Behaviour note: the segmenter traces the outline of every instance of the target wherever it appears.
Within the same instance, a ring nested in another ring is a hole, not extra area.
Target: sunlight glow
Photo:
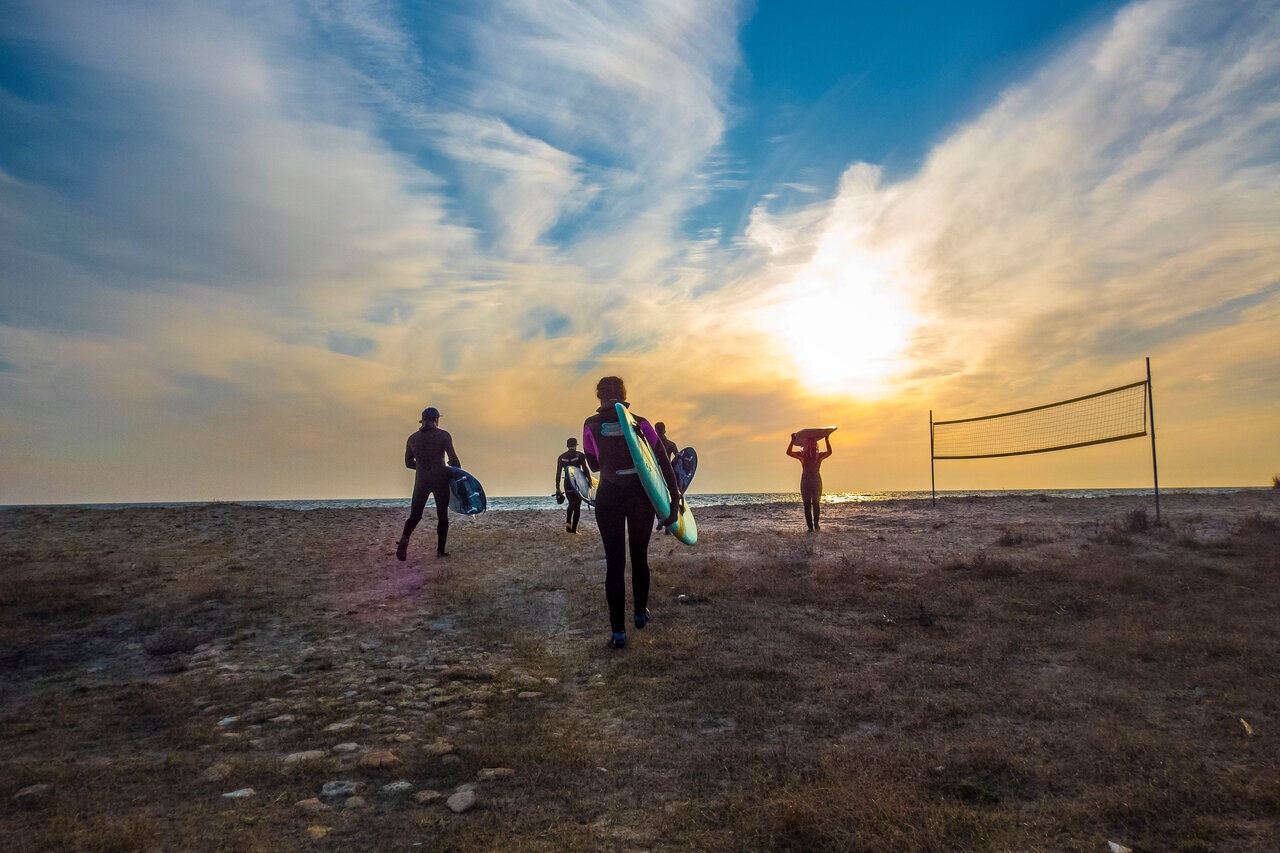
[[[865,398],[885,396],[890,390],[889,379],[903,368],[903,353],[916,323],[908,302],[893,286],[888,277],[871,259],[861,255],[852,262],[846,255],[839,269],[811,266],[783,290],[780,299],[761,320],[795,362],[797,377],[811,391],[829,394],[846,394]]]

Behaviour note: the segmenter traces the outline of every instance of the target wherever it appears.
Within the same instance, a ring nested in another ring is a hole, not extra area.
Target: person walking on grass
[[[678,448],[675,442],[668,438],[666,432],[666,426],[664,422],[655,422],[654,428],[658,436],[660,443],[665,450],[668,460],[674,462],[674,459],[678,452]],[[664,525],[662,520],[658,519],[656,523],[655,532],[661,531],[666,535],[671,535]]]
[[[578,449],[578,440],[572,437],[567,439],[565,452],[558,457],[556,472],[556,496],[558,501],[561,497],[568,497],[568,506],[566,511],[565,532],[576,534],[579,521],[582,498],[569,480],[566,468],[570,466],[576,466],[586,474],[586,457]]]
[[[617,376],[606,376],[599,380],[595,391],[600,407],[583,424],[583,449],[589,464],[600,476],[595,505],[595,515],[606,558],[605,589],[611,627],[610,648],[621,649],[626,646],[625,605],[625,561],[629,549],[631,560],[634,626],[642,630],[651,619],[647,606],[650,582],[647,552],[656,514],[644,489],[625,441],[615,405],[622,402],[627,407],[625,383]],[[668,455],[655,430],[645,418],[633,414],[637,434],[649,443],[658,462],[671,495],[678,496],[675,477]],[[672,500],[670,514],[663,524],[673,524],[678,519],[679,498]]]
[[[800,488],[808,530],[812,532],[820,529],[819,519],[820,503],[822,495],[822,482],[820,472],[821,462],[832,455],[829,435],[825,437],[826,449],[820,452],[818,448],[818,438],[806,438],[802,445],[797,444],[796,433],[792,433],[786,451],[787,455],[800,461],[802,465]],[[802,448],[798,451],[794,450],[797,446]]]
[[[416,471],[410,514],[404,525],[402,535],[397,544],[396,555],[398,560],[406,561],[409,539],[422,517],[428,495],[434,497],[437,516],[437,557],[449,557],[446,546],[449,525],[448,508],[451,473],[445,462],[456,469],[461,467],[450,434],[439,427],[440,412],[433,406],[422,411],[421,428],[409,437],[406,444],[405,467]]]

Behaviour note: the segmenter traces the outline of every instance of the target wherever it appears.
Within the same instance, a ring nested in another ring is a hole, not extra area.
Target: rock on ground
[[[473,807],[476,802],[476,793],[472,790],[466,790],[455,794],[449,797],[446,803],[449,809],[455,813],[462,813]]]

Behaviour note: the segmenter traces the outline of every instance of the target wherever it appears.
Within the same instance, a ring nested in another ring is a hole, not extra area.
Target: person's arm
[[[583,450],[584,456],[591,472],[600,472],[600,467],[598,455],[598,450],[593,433],[588,425],[584,421],[583,434]]]
[[[786,455],[793,458],[802,460],[803,456],[801,452],[798,452],[792,449],[795,445],[795,434],[792,434],[787,446]]]
[[[462,467],[453,445],[451,435],[446,436],[445,449],[448,461],[451,466],[459,469]]]
[[[565,462],[562,454],[557,460],[557,466],[555,476],[555,494],[561,494],[562,473],[565,467]]]
[[[825,459],[832,455],[832,451],[829,436],[823,438],[826,442],[826,450],[820,453],[818,457],[820,461]]]
[[[416,460],[413,453],[411,444],[406,443],[405,460],[405,464],[406,468],[416,470]]]

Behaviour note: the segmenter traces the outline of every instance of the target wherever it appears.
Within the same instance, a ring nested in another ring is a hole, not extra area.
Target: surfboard
[[[835,426],[827,426],[825,427],[815,427],[807,428],[797,431],[794,435],[795,444],[804,444],[808,439],[820,440],[826,437],[839,428]]]
[[[693,448],[687,447],[677,453],[672,462],[673,467],[676,475],[677,485],[681,494],[686,492],[696,472],[698,459],[696,452]]]
[[[648,442],[636,432],[634,419],[623,403],[616,403],[615,407],[624,438],[640,481],[659,519],[665,519],[671,508],[671,496],[656,458]],[[676,521],[666,528],[679,540],[688,546],[697,543],[697,527],[691,510],[686,504],[682,508]]]
[[[454,512],[467,515],[473,515],[485,512],[487,508],[487,500],[483,487],[476,478],[464,470],[450,466],[446,466],[451,473],[449,507]]]
[[[594,507],[595,498],[598,479],[592,476],[589,471],[574,465],[565,466],[565,475],[569,482],[570,486],[577,495],[590,506]]]

